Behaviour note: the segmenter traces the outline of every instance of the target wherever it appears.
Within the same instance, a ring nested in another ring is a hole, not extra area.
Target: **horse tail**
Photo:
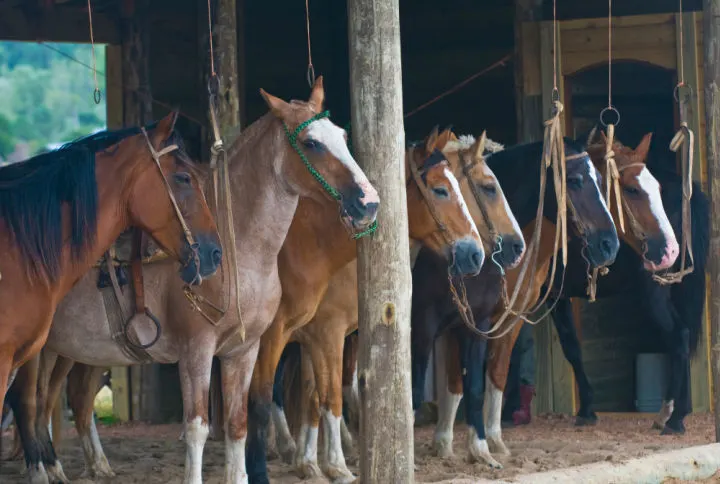
[[[690,356],[695,354],[703,333],[704,311],[706,292],[706,270],[709,246],[709,217],[710,211],[708,198],[702,191],[699,184],[694,183],[693,195],[691,199],[692,231],[692,245],[694,260],[694,271],[685,277],[682,282],[672,287],[672,299],[686,327],[689,331]]]
[[[297,343],[289,343],[285,349],[284,364],[282,386],[284,405],[284,409],[289,429],[292,435],[298,435],[303,419],[303,412],[307,405],[304,401],[306,400],[306,393],[303,388],[302,361],[302,347]],[[313,383],[315,379],[310,379]]]

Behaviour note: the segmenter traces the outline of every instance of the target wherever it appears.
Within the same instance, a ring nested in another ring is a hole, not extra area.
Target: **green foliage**
[[[96,105],[93,99],[94,83],[92,71],[87,67],[40,44],[17,42],[0,42],[0,133],[0,157],[5,158],[19,142],[29,143],[32,153],[40,151],[50,144],[62,143],[106,127],[105,102]],[[91,45],[79,44],[49,44],[50,46],[87,65],[92,65]],[[98,78],[101,91],[105,92],[105,79],[102,74],[105,64],[105,46],[96,46],[97,64],[99,69]]]

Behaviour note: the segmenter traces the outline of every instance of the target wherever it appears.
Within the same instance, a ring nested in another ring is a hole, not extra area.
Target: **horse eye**
[[[190,186],[192,181],[190,176],[188,173],[184,172],[178,172],[173,175],[173,177],[175,181],[178,185],[183,185]]]
[[[311,138],[310,138],[303,140],[303,145],[308,149],[316,151],[321,151],[324,149],[324,145],[318,141]]]
[[[487,193],[489,195],[495,195],[497,192],[496,186],[493,184],[489,185],[483,185],[482,187],[483,191]]]
[[[624,186],[623,189],[624,192],[630,195],[634,195],[632,196],[638,195],[640,194],[640,190],[637,188],[633,186]]]
[[[432,190],[435,195],[440,198],[449,198],[449,191],[444,187],[434,187]]]
[[[577,176],[572,176],[567,178],[567,185],[572,188],[577,189],[578,189],[582,188],[583,184],[583,177],[580,175],[575,175]]]

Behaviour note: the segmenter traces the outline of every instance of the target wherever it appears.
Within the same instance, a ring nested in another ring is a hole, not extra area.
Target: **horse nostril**
[[[613,249],[613,245],[611,240],[607,239],[603,239],[601,242],[601,247],[603,254],[608,255],[612,253]]]
[[[375,215],[378,209],[379,205],[379,204],[375,202],[371,202],[364,205],[365,210],[365,215],[369,217],[371,217]]]
[[[481,266],[482,262],[482,256],[480,252],[481,251],[476,251],[472,253],[471,258],[474,268],[478,268]]]
[[[515,256],[516,257],[518,257],[523,253],[524,249],[524,244],[520,242],[516,242],[512,244],[512,249]]]
[[[222,260],[222,251],[219,249],[214,249],[211,254],[212,261],[215,266],[219,266],[221,264]]]

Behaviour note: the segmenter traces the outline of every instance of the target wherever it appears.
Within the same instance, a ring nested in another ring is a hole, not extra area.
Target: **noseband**
[[[190,249],[190,253],[187,258],[183,263],[183,267],[187,267],[190,263],[194,261],[196,274],[191,284],[201,279],[200,276],[199,245],[195,240],[189,227],[181,211],[168,181],[161,167],[160,160],[162,156],[173,152],[179,150],[178,144],[173,144],[166,147],[159,151],[155,150],[145,129],[146,128],[140,127],[143,134],[149,150],[162,178],[173,207],[177,218],[182,227],[184,235]]]

